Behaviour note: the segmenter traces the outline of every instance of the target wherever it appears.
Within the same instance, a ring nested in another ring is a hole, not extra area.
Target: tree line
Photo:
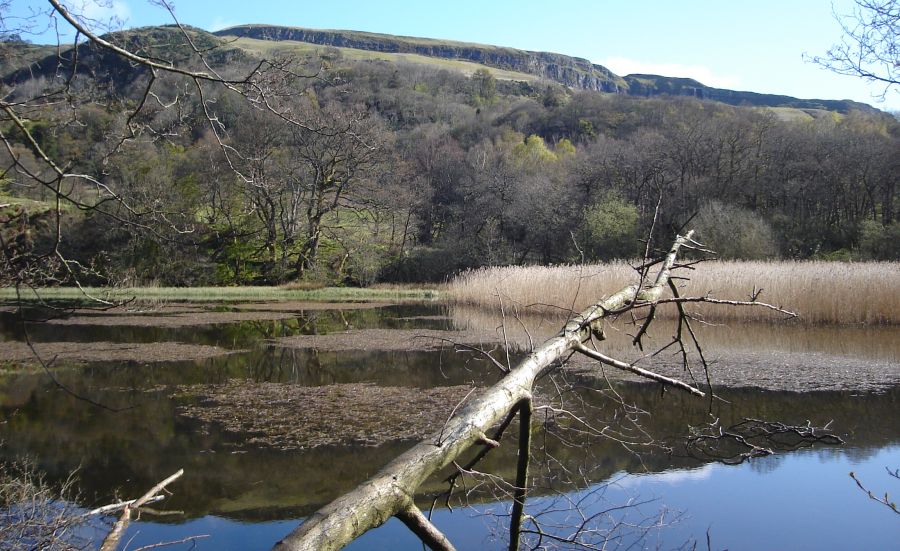
[[[180,83],[177,76],[95,62],[93,77],[79,85],[77,108],[43,104],[23,122],[42,151],[72,171],[93,174],[135,209],[115,206],[113,215],[69,206],[61,220],[68,257],[92,269],[88,282],[182,285],[219,284],[273,284],[294,281],[365,285],[378,281],[436,281],[467,268],[493,264],[563,263],[639,256],[646,246],[640,239],[653,224],[664,240],[689,220],[703,242],[726,258],[823,258],[853,260],[900,258],[900,224],[895,200],[900,163],[900,123],[885,113],[735,107],[691,98],[639,98],[569,90],[551,83],[498,81],[487,68],[468,75],[425,65],[351,60],[326,47],[304,62],[302,74],[277,98],[283,109],[263,111],[227,86],[201,96]],[[5,251],[56,246],[54,225],[46,216],[54,191],[34,183],[23,165],[37,174],[46,169],[19,127],[6,118],[0,124],[7,147],[0,150],[0,226]],[[5,83],[11,103],[33,101],[66,75],[38,74]],[[100,199],[92,186],[73,184],[69,193],[84,205]],[[252,60],[236,55],[222,55],[222,71],[251,66]],[[141,91],[151,78],[157,82],[150,97]]]

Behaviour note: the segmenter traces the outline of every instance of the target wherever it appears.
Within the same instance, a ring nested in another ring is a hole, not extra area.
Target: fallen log
[[[655,280],[649,285],[640,283],[627,286],[569,319],[561,331],[532,352],[502,379],[456,412],[439,432],[424,440],[391,462],[370,479],[317,511],[274,547],[278,551],[321,550],[340,549],[367,531],[396,516],[408,526],[432,549],[453,549],[452,544],[415,506],[414,497],[418,488],[433,474],[452,463],[471,447],[477,445],[497,446],[486,432],[506,419],[514,409],[519,411],[522,420],[531,418],[521,412],[531,412],[532,391],[537,380],[557,366],[559,361],[576,352],[587,353],[593,358],[619,369],[626,369],[661,383],[702,396],[704,392],[680,380],[667,378],[646,370],[636,370],[628,365],[595,352],[583,345],[594,335],[599,335],[604,318],[659,300],[668,286],[670,274],[680,248],[691,242],[692,231],[677,238],[665,258]],[[517,539],[525,496],[524,475],[527,471],[528,438],[520,439],[520,457],[524,457],[520,464],[511,529],[511,549],[518,547]]]

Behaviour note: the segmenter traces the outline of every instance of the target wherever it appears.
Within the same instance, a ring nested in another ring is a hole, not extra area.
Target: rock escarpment
[[[525,73],[556,82],[571,88],[646,97],[659,96],[687,96],[730,104],[772,107],[790,107],[802,109],[823,109],[841,112],[857,109],[870,111],[874,109],[866,104],[847,100],[800,99],[788,96],[713,88],[692,79],[640,74],[618,76],[607,68],[584,59],[560,54],[452,41],[343,30],[323,30],[267,25],[240,25],[215,32],[220,36],[242,37],[271,41],[296,41],[324,46],[400,54],[416,54],[429,57],[467,61],[482,64],[488,67]]]

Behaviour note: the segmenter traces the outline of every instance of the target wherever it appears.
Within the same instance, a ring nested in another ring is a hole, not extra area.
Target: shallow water
[[[287,319],[161,328],[137,326],[34,324],[27,331],[37,342],[175,342],[210,345],[241,352],[194,362],[93,362],[54,371],[59,381],[81,396],[124,411],[106,411],[63,393],[40,371],[17,371],[0,377],[0,453],[6,458],[28,454],[54,478],[78,468],[85,505],[106,504],[116,495],[135,496],[181,467],[186,471],[165,508],[184,510],[186,515],[160,523],[143,521],[132,525],[133,546],[205,533],[212,536],[196,542],[198,549],[256,549],[269,547],[312,511],[368,477],[414,442],[389,442],[376,447],[337,447],[287,451],[244,444],[248,436],[184,416],[182,407],[192,399],[177,395],[176,388],[243,380],[313,386],[366,382],[384,386],[420,388],[460,385],[485,386],[497,379],[492,367],[470,354],[451,351],[320,351],[274,346],[274,338],[371,328],[446,330],[479,327],[488,335],[496,326],[436,305],[407,305],[355,311],[295,312]],[[616,425],[630,446],[577,433],[566,419],[552,423],[535,458],[536,494],[526,509],[534,515],[554,503],[549,496],[561,491],[566,500],[585,497],[584,510],[595,511],[631,499],[651,501],[614,520],[638,523],[647,518],[662,518],[667,527],[646,531],[643,547],[676,548],[694,539],[705,546],[707,529],[714,548],[890,548],[900,537],[895,514],[860,493],[846,472],[853,469],[874,490],[896,494],[897,481],[886,476],[884,467],[900,468],[900,386],[804,392],[747,388],[723,390],[711,413],[726,425],[746,417],[830,426],[848,442],[842,447],[790,452],[731,467],[688,458],[671,457],[648,443],[673,443],[691,426],[709,422],[709,403],[670,392],[662,396],[656,386],[613,380],[614,389],[627,401],[652,415],[634,414],[639,425]],[[900,363],[900,338],[895,330],[749,326],[738,328],[703,328],[707,353],[722,357],[764,348],[812,358],[829,357],[825,370],[866,360],[896,372]],[[461,549],[503,546],[491,535],[504,532],[490,511],[506,511],[507,502],[475,493],[469,507],[436,510],[436,522]],[[624,417],[625,410],[610,399],[612,393],[583,390],[564,397],[567,406],[599,425]],[[356,549],[421,548],[399,523],[392,522],[355,542]],[[514,471],[515,442],[494,452],[480,468],[508,476]],[[0,340],[21,340],[23,332],[8,315],[0,320]],[[597,380],[569,374],[578,382],[598,385]],[[552,404],[560,398],[548,390],[544,399]],[[543,330],[540,324],[528,331],[536,339]],[[560,473],[580,473],[569,484]],[[613,338],[612,351],[625,348]],[[549,523],[564,512],[544,517]],[[429,482],[428,491],[443,487]]]

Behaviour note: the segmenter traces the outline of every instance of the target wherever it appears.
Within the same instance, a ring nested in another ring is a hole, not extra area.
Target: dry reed
[[[849,263],[816,261],[716,261],[699,264],[693,271],[681,271],[691,280],[678,282],[683,296],[708,296],[719,299],[748,300],[753,291],[763,289],[758,299],[797,312],[805,323],[874,324],[894,324],[900,322],[900,262]],[[579,310],[637,279],[637,273],[626,263],[615,262],[608,264],[542,267],[496,267],[473,270],[461,274],[448,284],[448,295],[453,303],[497,307],[502,302],[507,308],[538,312]],[[768,321],[783,319],[783,315],[763,308],[692,304],[689,309],[715,321],[739,320]]]

